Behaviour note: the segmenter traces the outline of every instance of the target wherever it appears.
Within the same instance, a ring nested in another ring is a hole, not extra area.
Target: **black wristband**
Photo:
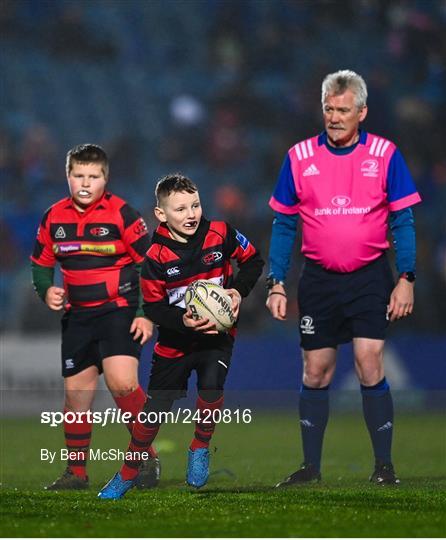
[[[286,297],[288,296],[284,293],[277,291],[273,292],[269,292],[268,297],[272,295],[280,295]]]

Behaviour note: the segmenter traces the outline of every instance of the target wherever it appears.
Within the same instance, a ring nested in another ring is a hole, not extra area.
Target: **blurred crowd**
[[[226,219],[248,236],[267,256],[272,214],[267,204],[285,153],[292,144],[321,130],[320,84],[326,73],[350,67],[364,76],[369,88],[369,114],[363,128],[393,140],[404,153],[424,202],[415,209],[418,247],[416,308],[414,316],[404,323],[404,331],[444,332],[446,328],[446,155],[443,148],[446,137],[446,5],[436,0],[106,0],[3,0],[0,6],[0,68],[4,77],[0,105],[0,182],[2,187],[0,280],[1,330],[38,330],[54,328],[56,318],[39,307],[31,287],[28,259],[41,216],[49,205],[68,194],[63,170],[66,150],[83,141],[102,144],[111,158],[111,189],[137,207],[153,228],[153,188],[159,176],[179,170],[199,183],[207,216]],[[265,331],[272,326],[264,305],[265,291],[262,282],[247,302],[244,326],[254,331]],[[290,273],[289,288],[294,296],[301,259],[297,254]],[[292,319],[284,328],[293,329]]]

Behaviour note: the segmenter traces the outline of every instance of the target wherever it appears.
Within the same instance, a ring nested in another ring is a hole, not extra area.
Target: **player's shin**
[[[134,391],[124,396],[114,396],[115,404],[124,412],[130,412],[132,415],[129,422],[125,424],[130,433],[132,433],[133,425],[139,413],[143,409],[147,396],[141,386],[138,386]],[[152,446],[147,450],[151,457],[157,457],[157,452]]]
[[[71,411],[64,409],[64,430],[67,452],[67,468],[75,475],[82,478],[87,478],[86,465],[89,447],[91,439],[92,423],[87,415],[75,415],[75,422],[70,422],[67,414]]]
[[[301,432],[305,464],[312,464],[317,471],[320,471],[322,448],[324,435],[329,413],[329,386],[321,388],[312,388],[308,387],[303,384],[301,390],[299,406]]]
[[[197,418],[195,425],[194,437],[191,442],[190,449],[195,450],[199,448],[208,448],[210,441],[215,429],[216,419],[216,411],[218,411],[222,408],[224,399],[223,394],[215,400],[215,392],[209,393],[202,392],[204,393],[199,393],[196,404]],[[203,394],[207,399],[214,398],[214,400],[210,401],[203,399]]]
[[[367,386],[361,385],[364,418],[371,438],[376,462],[380,461],[384,463],[391,463],[391,450],[393,431],[393,403],[389,385],[384,377],[379,383],[373,386]]]

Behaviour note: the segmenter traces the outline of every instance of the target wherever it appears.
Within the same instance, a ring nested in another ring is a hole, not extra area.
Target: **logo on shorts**
[[[178,266],[176,266],[167,269],[167,275],[170,277],[175,276],[180,274],[180,270],[179,270]]]
[[[66,238],[66,234],[62,226],[60,226],[57,230],[55,234],[55,238],[57,239],[61,239]]]
[[[217,262],[221,260],[223,256],[222,252],[218,251],[214,251],[210,253],[209,253],[202,257],[202,262],[206,265],[211,265],[215,262]]]
[[[369,159],[364,161],[363,161],[361,165],[361,171],[365,177],[378,177],[379,167],[378,161],[373,159]]]
[[[315,332],[315,328],[314,326],[312,317],[309,316],[305,316],[301,318],[300,327],[302,334],[314,334]]]
[[[72,359],[66,359],[65,362],[65,368],[67,369],[71,369],[75,367],[74,364],[74,360]]]
[[[95,227],[90,229],[90,233],[94,236],[103,237],[103,236],[107,236],[109,233],[109,229],[105,227]]]

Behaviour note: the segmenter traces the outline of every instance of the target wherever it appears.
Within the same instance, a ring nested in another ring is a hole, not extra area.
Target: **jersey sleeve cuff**
[[[274,210],[281,213],[290,215],[293,214],[297,214],[298,212],[298,204],[291,206],[287,206],[283,204],[278,201],[273,197],[271,197],[269,202],[269,206]]]
[[[389,203],[389,210],[393,212],[406,208],[421,202],[421,198],[418,192],[416,192],[397,200]]]

